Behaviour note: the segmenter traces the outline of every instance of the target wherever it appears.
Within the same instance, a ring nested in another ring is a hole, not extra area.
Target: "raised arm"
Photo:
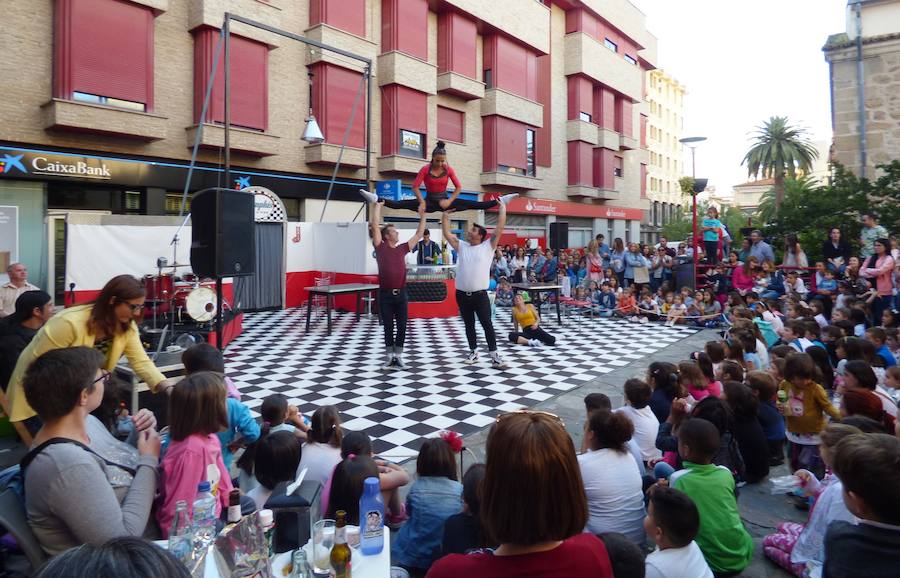
[[[507,212],[506,205],[502,202],[497,205],[499,213],[497,225],[493,233],[491,243],[492,248],[495,249],[498,245],[504,229],[507,218]]]
[[[423,238],[426,222],[425,204],[420,204],[417,211],[420,218],[417,229],[413,237],[407,242],[411,252],[416,247],[419,241]]]
[[[382,238],[380,229],[381,211],[384,203],[383,200],[379,200],[374,206],[370,214],[370,219],[369,224],[371,233],[372,245],[377,248],[382,243]]]
[[[450,244],[453,249],[458,251],[459,243],[458,238],[450,231],[449,214],[443,211],[441,225],[442,223],[442,231],[444,239]]]

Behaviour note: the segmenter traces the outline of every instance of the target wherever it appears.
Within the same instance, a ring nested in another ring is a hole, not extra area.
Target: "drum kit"
[[[157,274],[143,276],[143,283],[146,290],[146,304],[152,320],[152,328],[156,329],[161,321],[170,326],[187,323],[206,324],[214,321],[218,305],[214,280],[202,279],[190,272],[177,276],[177,269],[190,266],[182,264],[167,265],[163,258],[157,262],[158,268]],[[163,272],[169,268],[172,272]],[[225,308],[229,307],[226,301]]]

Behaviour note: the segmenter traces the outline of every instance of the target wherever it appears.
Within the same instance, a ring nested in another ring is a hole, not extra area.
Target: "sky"
[[[647,17],[647,29],[658,38],[658,66],[687,87],[684,116],[684,136],[704,136],[708,139],[696,149],[697,177],[708,177],[719,193],[730,192],[733,185],[747,182],[747,172],[741,161],[749,146],[750,133],[771,116],[787,116],[791,122],[809,129],[811,140],[829,142],[831,138],[829,71],[821,49],[830,34],[844,32],[846,0],[756,0],[750,3],[727,0],[631,0]],[[690,152],[685,148],[685,166],[690,168]],[[827,148],[819,153],[827,155]]]

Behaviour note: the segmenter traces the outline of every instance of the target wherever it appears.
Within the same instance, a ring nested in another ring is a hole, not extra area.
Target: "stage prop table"
[[[327,324],[328,334],[330,335],[332,326],[331,317],[331,313],[335,295],[356,294],[356,319],[359,320],[363,293],[370,293],[378,290],[379,286],[375,284],[352,283],[321,286],[304,287],[308,294],[306,326],[306,332],[308,332],[310,324],[313,299],[315,295],[320,295],[325,296],[326,300]]]
[[[527,291],[534,301],[536,295],[538,296],[536,307],[540,313],[540,295],[543,293],[553,293],[556,298],[556,311],[558,324],[562,325],[560,306],[560,293],[563,285],[556,283],[515,283],[511,285],[514,298],[517,292],[522,291]],[[513,314],[512,316],[513,330],[518,332],[518,325]]]

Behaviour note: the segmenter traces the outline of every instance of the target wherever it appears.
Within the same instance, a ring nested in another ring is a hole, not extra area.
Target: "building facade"
[[[900,158],[900,105],[895,96],[900,76],[900,0],[850,0],[847,7],[847,32],[830,36],[823,50],[830,69],[833,139],[832,160],[842,164],[858,176],[875,177],[875,166]],[[859,77],[864,80],[860,88]]]
[[[649,114],[647,122],[647,145],[649,153],[647,195],[649,204],[643,235],[647,242],[657,242],[660,228],[681,211],[685,201],[679,185],[679,179],[685,175],[685,169],[683,161],[683,146],[679,141],[683,136],[684,99],[687,93],[685,87],[661,69],[654,69],[647,73],[649,85],[647,99]]]
[[[357,188],[400,179],[402,196],[438,140],[447,141],[448,159],[460,177],[464,195],[521,193],[526,200],[510,215],[510,233],[544,243],[550,222],[568,220],[571,244],[582,245],[595,233],[637,241],[640,237],[640,211],[647,208],[646,72],[656,65],[656,39],[645,29],[644,15],[626,0],[496,0],[100,0],[37,0],[6,5],[0,33],[0,87],[0,204],[15,212],[17,238],[8,258],[27,262],[40,285],[61,277],[67,212],[162,215],[180,213],[182,194],[211,186],[265,186],[280,197],[292,221],[319,220],[326,195],[331,195],[325,220],[350,221],[364,216]],[[371,59],[371,100],[360,61],[234,21],[229,49],[232,183],[223,182],[224,65],[216,59],[225,11]],[[324,132],[325,141],[314,145],[301,140],[310,110]],[[199,137],[198,165],[187,182],[192,146]],[[492,215],[469,211],[455,217],[493,222]],[[397,210],[387,217],[403,223],[414,215]],[[212,94],[207,112],[202,116],[206,91]],[[371,139],[367,144],[366,121],[371,121]]]

